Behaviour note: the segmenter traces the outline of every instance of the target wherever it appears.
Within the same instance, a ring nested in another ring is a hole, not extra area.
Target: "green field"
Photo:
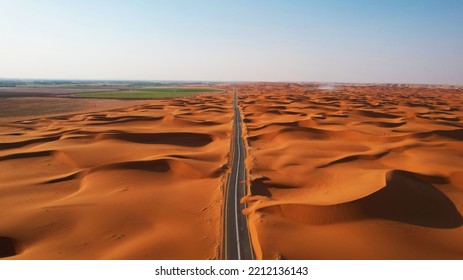
[[[208,88],[152,88],[140,88],[132,90],[124,91],[109,92],[87,93],[82,93],[74,94],[75,97],[98,98],[121,99],[148,99],[171,98],[191,96],[203,92],[219,92],[223,90]]]
[[[189,93],[208,92],[214,92],[223,91],[219,89],[207,88],[171,88],[151,87],[145,87],[147,88],[143,88],[137,89],[137,91],[156,92],[168,93],[168,92],[172,93],[179,92]]]

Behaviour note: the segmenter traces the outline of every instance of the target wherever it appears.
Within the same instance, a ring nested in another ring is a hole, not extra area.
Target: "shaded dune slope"
[[[258,209],[265,213],[269,213],[293,220],[299,223],[324,225],[333,223],[346,222],[358,219],[376,218],[433,228],[456,228],[461,226],[463,221],[462,217],[453,203],[448,197],[432,185],[426,182],[416,179],[410,172],[398,171],[392,171],[387,174],[388,177],[386,186],[378,191],[358,200],[342,204],[330,205],[288,204],[279,204]]]

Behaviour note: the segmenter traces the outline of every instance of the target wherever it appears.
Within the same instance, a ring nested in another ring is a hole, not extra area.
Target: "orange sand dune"
[[[0,223],[0,256],[12,259],[219,259],[222,234],[222,190],[227,166],[233,115],[230,95],[202,96],[169,100],[145,101],[146,104],[108,111],[40,118],[3,124],[0,131],[0,209],[2,216]]]
[[[247,160],[250,171],[250,195],[242,200],[250,203],[244,213],[249,215],[253,244],[258,258],[269,259],[281,258],[294,259],[463,259],[463,90],[456,88],[444,88],[373,86],[339,86],[332,90],[319,90],[312,85],[276,84],[248,84],[239,86],[240,97],[250,154]]]

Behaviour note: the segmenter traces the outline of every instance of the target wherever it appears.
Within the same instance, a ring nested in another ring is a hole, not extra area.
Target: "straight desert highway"
[[[245,181],[246,177],[245,166],[245,160],[246,156],[242,134],[242,122],[240,112],[237,101],[237,93],[235,88],[233,105],[234,109],[234,128],[232,144],[232,168],[228,180],[228,185],[226,191],[226,199],[224,217],[225,217],[224,236],[224,252],[223,257],[228,260],[246,260],[253,259],[253,255],[252,251],[247,222],[247,217],[241,213],[245,205],[240,204],[240,198],[246,195],[246,188]]]

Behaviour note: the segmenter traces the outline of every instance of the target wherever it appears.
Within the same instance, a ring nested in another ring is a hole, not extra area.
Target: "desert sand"
[[[247,215],[256,259],[463,259],[463,90],[458,88],[410,86],[367,86],[339,85],[319,88],[316,84],[249,83],[237,85],[247,148],[248,196],[241,200],[248,203],[243,213]],[[217,259],[221,258],[224,188],[228,171],[233,112],[231,94],[215,94],[166,100],[138,101],[123,108],[101,107],[52,116],[1,118],[0,126],[0,257],[7,259]]]
[[[63,114],[90,113],[98,112],[128,107],[134,105],[146,104],[146,100],[99,99],[75,98],[51,97],[46,96],[36,97],[5,97],[0,95],[0,125],[7,123],[35,118],[39,118],[55,116],[63,116]]]
[[[249,203],[245,213],[249,215],[249,225],[257,259],[463,259],[463,90],[455,88],[436,88],[416,86],[340,86],[318,89],[312,85],[274,83],[242,85],[238,88],[249,149],[247,161],[249,176],[249,196],[241,201]]]
[[[124,108],[90,113],[77,113],[60,116],[2,122],[0,130],[0,211],[0,256],[6,259],[215,259],[220,258],[222,231],[223,186],[228,168],[228,157],[233,116],[231,95],[216,94],[212,96],[202,95],[196,97],[149,101]]]

